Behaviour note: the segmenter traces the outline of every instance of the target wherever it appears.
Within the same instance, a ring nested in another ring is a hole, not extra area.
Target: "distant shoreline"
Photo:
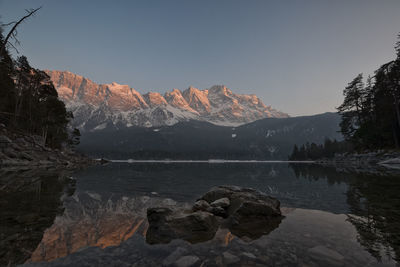
[[[315,161],[295,161],[275,160],[225,160],[221,159],[199,160],[147,160],[135,160],[131,159],[123,160],[115,160],[111,159],[110,162],[115,163],[209,163],[213,164],[234,163],[315,163]]]

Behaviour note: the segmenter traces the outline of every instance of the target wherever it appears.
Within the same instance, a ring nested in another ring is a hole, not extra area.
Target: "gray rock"
[[[12,149],[11,148],[7,148],[3,150],[3,152],[6,156],[14,159],[18,158],[18,154]]]
[[[207,201],[203,200],[198,200],[198,202],[197,200],[193,206],[192,210],[195,211],[206,211],[211,208],[210,204]]]
[[[326,263],[330,265],[339,266],[343,265],[344,264],[343,259],[344,261],[344,256],[335,251],[324,246],[315,246],[315,247],[308,249],[308,254],[309,252],[310,257],[317,261]]]
[[[243,256],[246,258],[252,259],[256,259],[257,258],[253,253],[247,252],[243,252],[242,255]]]
[[[216,216],[217,216],[221,217],[226,218],[228,217],[228,213],[227,212],[224,208],[220,207],[211,207],[207,209],[207,212],[209,212],[215,215]]]
[[[24,151],[24,148],[16,143],[15,144],[14,142],[10,144],[10,147],[14,150],[20,152],[20,151]]]
[[[17,138],[15,141],[16,143],[25,145],[26,144],[26,140],[23,138]]]
[[[199,257],[192,255],[188,256],[184,256],[177,260],[174,265],[177,267],[189,267],[195,265],[200,260]]]
[[[149,226],[146,236],[146,241],[151,244],[160,243],[168,243],[174,239],[183,239],[192,243],[202,242],[213,238],[219,226],[219,223],[216,217],[212,213],[200,211],[192,212],[177,210],[173,210],[169,208],[149,208],[147,211],[147,215]]]
[[[5,154],[0,151],[0,159],[9,159]]]
[[[222,198],[227,198],[230,200],[230,204],[227,210],[227,216],[229,220],[229,228],[234,235],[241,237],[247,237],[251,239],[256,239],[266,234],[277,228],[283,218],[281,214],[279,201],[256,190],[248,188],[243,188],[236,186],[220,186],[218,187],[214,187],[201,198],[202,199],[213,202]]]
[[[225,264],[227,264],[227,265],[236,263],[240,261],[240,258],[228,252],[224,252],[223,255],[223,259]]]
[[[212,207],[215,207],[228,208],[230,204],[230,202],[229,198],[226,197],[216,200],[213,202],[211,204]]]
[[[379,164],[400,164],[400,158],[390,158],[392,159],[385,160],[378,163]]]
[[[168,257],[163,260],[162,265],[165,266],[169,266],[173,264],[175,262],[185,254],[188,253],[188,250],[184,248],[179,247],[171,253]]]
[[[21,152],[19,155],[19,158],[29,160],[27,161],[31,161],[35,160],[35,158],[29,154],[25,152]]]
[[[4,135],[0,135],[0,143],[11,143],[12,142],[8,137]]]
[[[51,161],[55,161],[54,162],[58,160],[58,158],[54,155],[50,154],[49,156],[48,154],[47,160]]]
[[[45,160],[40,160],[39,163],[41,165],[50,165],[53,163],[51,161]]]
[[[228,228],[235,235],[249,241],[260,237],[267,234],[277,228],[283,218],[280,211],[280,205],[279,201],[260,192],[253,189],[243,188],[235,186],[220,186],[214,188],[208,192],[198,201],[194,205],[191,210],[176,209],[168,208],[149,208],[147,211],[147,218],[149,223],[149,227],[146,236],[146,241],[151,244],[162,243],[168,243],[174,239],[183,239],[192,243],[203,242],[212,239],[215,235],[219,227]],[[212,206],[208,204],[211,200]]]
[[[236,191],[240,191],[241,189],[241,187],[233,186],[217,186],[219,187],[214,187],[208,192],[200,198],[208,202],[209,203],[211,203],[217,200],[222,198],[226,198],[230,199],[230,196],[234,193],[235,189]]]
[[[200,198],[210,203],[223,198],[229,198],[230,202],[229,210],[231,214],[239,208],[242,203],[247,202],[257,202],[266,206],[269,206],[272,213],[279,215],[281,215],[280,209],[280,204],[278,200],[263,193],[254,189],[248,188],[244,188],[236,186],[219,186],[213,188],[203,196]]]

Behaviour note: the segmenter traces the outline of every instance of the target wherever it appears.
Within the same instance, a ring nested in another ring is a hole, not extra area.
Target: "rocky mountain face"
[[[217,125],[230,126],[237,126],[265,118],[284,118],[289,116],[264,104],[256,95],[244,95],[236,94],[223,85],[215,85],[208,89],[202,90],[192,87],[182,91],[175,89],[162,95],[160,93],[150,92],[143,95],[127,85],[121,85],[117,83],[105,84],[98,84],[86,78],[67,71],[45,71],[51,78],[58,92],[60,98],[65,102],[68,109],[73,112],[74,116],[73,126],[85,131],[97,130],[107,128],[122,128],[134,126],[145,127],[155,127],[173,125],[179,122],[193,120],[206,121]]]

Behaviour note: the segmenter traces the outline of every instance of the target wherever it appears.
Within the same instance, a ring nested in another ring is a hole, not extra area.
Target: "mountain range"
[[[311,116],[291,117],[266,105],[255,95],[236,94],[223,85],[215,85],[208,89],[201,90],[191,87],[183,91],[175,89],[162,95],[156,92],[150,92],[143,95],[129,86],[116,83],[106,84],[98,84],[82,76],[65,71],[46,71],[58,91],[59,96],[74,115],[71,125],[80,129],[82,133],[81,140],[78,150],[93,157],[105,157],[115,159],[235,159],[287,159],[295,144],[300,145],[307,142],[322,143],[325,138],[342,139],[339,129],[340,116],[336,113],[327,113]]]
[[[157,92],[150,92],[143,95],[128,85],[122,85],[114,82],[109,84],[98,84],[82,76],[66,71],[46,70],[57,90],[60,98],[64,101],[68,110],[72,111],[74,115],[72,126],[76,127],[83,131],[91,131],[109,128],[119,129],[133,126],[144,127],[155,127],[173,125],[179,122],[194,120],[203,121],[222,126],[237,126],[266,118],[287,118],[288,114],[275,110],[271,106],[267,106],[255,95],[236,94],[223,85],[215,85],[207,89],[201,90],[191,87],[183,91],[175,89],[162,95]]]

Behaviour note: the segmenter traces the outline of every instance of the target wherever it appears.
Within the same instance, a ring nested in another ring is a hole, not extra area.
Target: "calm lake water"
[[[262,163],[113,163],[103,166],[96,166],[73,173],[62,173],[50,170],[0,171],[0,239],[0,266],[23,264],[31,266],[155,266],[191,263],[196,266],[396,266],[400,251],[400,174],[383,170],[355,171],[344,168],[324,167],[312,164]],[[225,229],[220,229],[214,239],[194,245],[179,239],[163,245],[148,245],[144,237],[147,230],[146,209],[153,206],[191,204],[213,186],[228,184],[255,188],[279,199],[285,217],[276,229],[269,234],[254,240],[236,237]]]

